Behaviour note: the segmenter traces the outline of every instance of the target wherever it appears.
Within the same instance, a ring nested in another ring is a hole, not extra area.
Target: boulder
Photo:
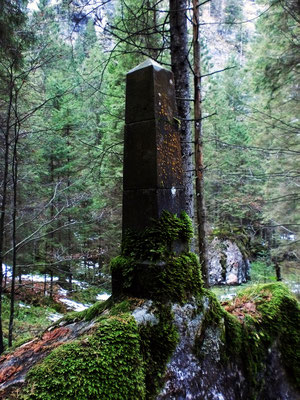
[[[208,248],[208,260],[209,280],[210,286],[223,284],[230,285],[238,285],[244,283],[250,279],[250,263],[236,243],[230,240],[223,240],[215,237],[209,245]]]

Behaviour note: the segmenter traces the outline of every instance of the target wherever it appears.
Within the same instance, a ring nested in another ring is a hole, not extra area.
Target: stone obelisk
[[[184,210],[183,173],[181,159],[181,150],[178,126],[179,121],[176,117],[176,105],[174,81],[172,72],[164,68],[155,62],[149,59],[128,72],[126,90],[126,118],[124,152],[123,203],[123,235],[128,229],[137,231],[141,231],[153,221],[159,218],[163,210],[176,214]]]

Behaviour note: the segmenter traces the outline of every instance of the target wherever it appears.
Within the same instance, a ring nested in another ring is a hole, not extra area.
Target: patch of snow
[[[76,284],[78,286],[83,289],[88,288],[90,286],[87,282],[75,280],[72,280],[72,284]]]
[[[35,282],[41,283],[45,281],[45,277],[40,275],[34,274],[36,275],[30,274],[22,274],[22,280],[29,280]],[[49,282],[51,281],[51,277],[50,276],[46,276],[46,281]],[[53,281],[57,281],[60,279],[57,277],[53,277]]]
[[[68,293],[68,291],[62,288],[61,288],[58,290],[58,294],[63,296],[66,297]]]
[[[100,293],[102,294],[98,294],[96,298],[98,301],[100,300],[104,301],[108,299],[111,295],[107,293]]]
[[[50,320],[52,322],[56,322],[63,317],[63,314],[57,313],[49,313],[48,318],[47,316],[48,320]]]
[[[12,274],[11,270],[12,270],[11,266],[5,265],[7,264],[2,264],[2,271],[3,275],[8,277],[10,278]]]
[[[19,307],[24,308],[28,308],[29,309],[32,307],[29,305],[27,305],[20,302],[19,305]]]
[[[284,233],[280,235],[280,237],[282,240],[295,241],[296,239],[296,235],[294,234],[288,233]]]
[[[62,298],[59,300],[65,304],[69,310],[78,311],[82,311],[90,307],[92,305],[90,304],[85,304],[79,303],[75,301],[66,298]]]
[[[229,293],[222,295],[220,298],[221,301],[228,300],[232,300],[236,295],[236,293]]]

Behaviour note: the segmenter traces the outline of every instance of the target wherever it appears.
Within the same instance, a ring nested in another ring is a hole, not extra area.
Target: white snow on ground
[[[35,282],[43,282],[45,281],[45,277],[40,275],[22,274],[22,280],[29,280]],[[47,276],[46,279],[47,282],[50,282],[51,280],[51,278]],[[59,278],[57,277],[53,277],[53,281],[58,281]]]
[[[104,301],[108,299],[111,295],[107,293],[101,293],[103,294],[98,294],[96,298],[97,300],[101,300]]]
[[[58,294],[63,297],[60,297],[59,301],[66,304],[68,310],[78,311],[82,311],[90,307],[93,304],[84,304],[74,301],[70,299],[66,298],[69,292],[61,287],[58,292]],[[33,282],[44,282],[44,276],[36,274],[22,274],[22,280],[29,280]],[[11,266],[3,264],[2,265],[3,274],[7,275],[7,277],[11,278]],[[77,284],[80,288],[84,289],[89,287],[89,284],[87,282],[83,282],[76,280],[72,280],[72,283]],[[99,301],[104,301],[108,299],[111,295],[107,293],[102,293],[97,295],[96,299]],[[59,319],[60,319],[62,315],[57,313],[57,314],[54,313],[49,315],[49,319],[54,322]],[[29,308],[31,307],[19,302],[19,306]],[[57,277],[53,277],[53,281],[57,281],[60,279]],[[47,275],[47,282],[50,282],[50,277]]]
[[[55,322],[62,318],[63,316],[63,314],[57,313],[49,313],[48,316],[48,320],[52,321],[50,322]]]
[[[231,300],[236,296],[236,293],[228,293],[224,295],[223,294],[220,298],[220,301]]]
[[[58,291],[58,294],[65,297],[68,295],[68,291],[62,288],[61,287]]]
[[[22,274],[22,280],[29,280],[35,282],[43,282],[45,281],[45,277],[41,275],[35,274]],[[2,264],[2,269],[4,277],[5,275],[9,278],[11,278],[12,274],[12,267],[5,264]],[[51,280],[50,276],[47,276],[46,278],[47,282],[50,282]],[[53,281],[58,281],[59,278],[57,277],[53,277]]]
[[[27,305],[20,302],[19,305],[19,307],[24,308],[28,308],[29,309],[32,307],[29,305]]]
[[[72,280],[72,284],[75,284],[81,288],[88,288],[90,286],[87,282],[75,280]]]
[[[60,301],[67,305],[67,307],[69,310],[78,311],[82,311],[90,307],[93,304],[85,304],[79,303],[75,301],[65,298],[60,298]]]

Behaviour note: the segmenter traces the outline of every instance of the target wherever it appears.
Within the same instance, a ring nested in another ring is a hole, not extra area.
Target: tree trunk
[[[194,168],[193,164],[192,143],[192,136],[190,116],[190,90],[189,79],[190,69],[188,59],[188,37],[186,11],[187,5],[187,0],[170,0],[170,23],[171,45],[171,58],[172,70],[174,74],[175,84],[178,112],[178,116],[181,121],[180,135],[184,173],[185,201],[185,210],[192,220],[194,220],[193,185],[193,174]]]
[[[10,149],[9,140],[9,134],[11,119],[12,105],[13,97],[13,93],[12,70],[11,72],[11,78],[9,88],[9,101],[6,120],[6,128],[4,134],[5,143],[4,148],[4,160],[3,171],[2,194],[2,198],[0,216],[0,355],[4,350],[3,336],[2,321],[2,299],[3,271],[2,269],[3,259],[4,239],[5,219],[7,196],[8,175],[9,161],[9,147]]]
[[[200,51],[201,47],[199,25],[199,0],[193,0],[193,32],[194,78],[194,131],[195,141],[194,139],[195,148],[194,152],[195,158],[195,169],[196,173],[195,177],[196,195],[196,211],[197,221],[196,221],[198,236],[198,246],[203,280],[206,287],[209,287],[207,266],[206,249],[205,227],[206,217],[206,213],[204,201],[204,185],[203,174],[204,170],[203,157],[203,137],[202,126],[201,81],[201,60]]]
[[[13,193],[13,201],[12,224],[12,233],[13,255],[12,272],[11,285],[10,308],[9,333],[8,342],[8,347],[12,346],[13,330],[14,312],[15,290],[16,269],[17,255],[16,227],[17,205],[17,194],[18,172],[18,167],[17,150],[18,138],[19,134],[17,125],[15,125],[15,133],[13,153],[12,168]],[[15,104],[15,113],[17,109]]]

